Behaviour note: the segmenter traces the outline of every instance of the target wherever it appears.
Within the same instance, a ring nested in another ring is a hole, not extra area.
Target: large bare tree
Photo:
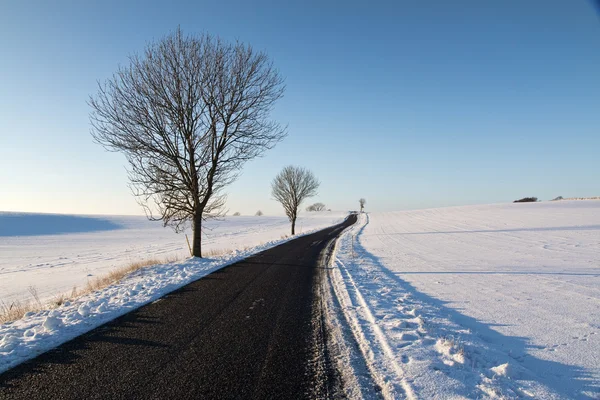
[[[273,105],[283,96],[285,87],[281,76],[265,53],[254,51],[251,46],[238,42],[231,44],[209,35],[185,36],[179,29],[161,40],[149,44],[143,54],[130,57],[129,65],[121,68],[103,84],[99,84],[98,93],[90,98],[92,134],[95,140],[109,150],[123,153],[128,161],[128,173],[132,191],[150,219],[160,220],[180,232],[190,222],[193,228],[193,256],[201,257],[202,221],[222,214],[225,201],[223,188],[235,180],[245,162],[261,155],[285,137],[285,128],[270,118]]]
[[[291,234],[295,235],[295,226],[299,207],[304,200],[317,194],[320,183],[311,171],[298,166],[287,166],[274,178],[271,184],[272,192],[272,196],[281,203],[291,223]]]

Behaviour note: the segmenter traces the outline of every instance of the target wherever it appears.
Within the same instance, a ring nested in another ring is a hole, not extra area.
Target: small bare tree
[[[364,207],[366,204],[366,199],[362,198],[360,199],[359,200],[360,208],[360,212],[362,213],[364,209]]]
[[[295,235],[295,226],[299,207],[304,200],[317,194],[320,183],[311,171],[298,166],[287,166],[274,178],[271,184],[273,198],[281,203],[287,216],[292,224],[291,229],[291,234]]]
[[[260,210],[258,210],[255,215],[258,216],[263,216],[263,212]]]
[[[275,102],[283,96],[284,89],[283,80],[267,56],[242,43],[228,44],[211,35],[185,36],[179,30],[157,42],[149,44],[143,55],[131,56],[129,66],[122,67],[104,84],[100,84],[97,95],[90,98],[92,131],[93,138],[108,150],[122,152],[128,160],[130,187],[150,219],[160,220],[180,231],[190,222],[193,228],[193,255],[201,258],[201,227],[204,220],[223,214],[225,199],[222,189],[237,178],[245,162],[261,155],[285,137],[285,129],[269,118]]]
[[[312,212],[316,212],[325,210],[326,208],[325,204],[319,202],[311,205],[306,208],[306,211]]]

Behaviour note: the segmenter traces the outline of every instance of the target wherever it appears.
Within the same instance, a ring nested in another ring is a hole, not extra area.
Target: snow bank
[[[598,398],[600,393],[600,264],[600,201],[563,201],[562,202],[473,206],[362,215],[361,221],[340,239],[334,266],[329,272],[334,295],[374,379],[387,398]]]

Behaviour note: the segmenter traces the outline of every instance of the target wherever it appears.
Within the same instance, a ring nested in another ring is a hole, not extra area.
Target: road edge
[[[313,313],[313,351],[314,357],[310,373],[314,376],[315,386],[312,394],[313,398],[338,399],[352,399],[375,398],[381,397],[379,388],[374,385],[366,364],[342,310],[333,288],[330,275],[330,271],[335,267],[335,256],[338,244],[345,234],[359,222],[357,217],[357,222],[345,228],[337,235],[329,241],[319,257],[318,270],[315,275]]]

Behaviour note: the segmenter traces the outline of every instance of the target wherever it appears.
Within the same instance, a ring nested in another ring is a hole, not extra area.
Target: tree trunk
[[[194,257],[198,257],[201,258],[201,229],[202,221],[201,217],[196,217],[193,226],[193,243],[192,252]]]
[[[292,224],[291,233],[292,236],[295,235],[295,226],[296,220],[295,216],[292,220]]]

